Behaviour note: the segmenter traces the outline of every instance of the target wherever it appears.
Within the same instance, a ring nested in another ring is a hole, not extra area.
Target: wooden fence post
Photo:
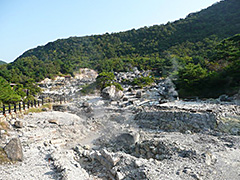
[[[21,102],[19,102],[19,110],[21,113]]]
[[[11,104],[8,105],[9,109],[8,110],[9,114],[11,114]]]
[[[16,103],[14,103],[14,112],[16,113],[17,112]]]
[[[5,115],[5,105],[3,103],[3,115]]]

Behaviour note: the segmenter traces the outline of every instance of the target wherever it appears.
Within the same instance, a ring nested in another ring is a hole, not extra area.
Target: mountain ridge
[[[89,43],[89,45],[95,45],[100,43],[95,40],[99,38],[105,40],[107,36],[112,36],[113,43],[109,42],[108,43],[116,48],[114,40],[122,43],[126,43],[130,48],[125,48],[125,51],[120,51],[115,52],[116,56],[124,56],[128,53],[124,52],[132,48],[134,49],[133,53],[137,53],[141,55],[149,54],[163,51],[172,46],[183,42],[187,40],[192,42],[196,42],[212,35],[217,35],[223,39],[234,35],[239,33],[240,25],[238,16],[240,16],[240,13],[237,13],[237,9],[240,8],[240,3],[236,0],[225,0],[217,3],[205,9],[195,13],[191,13],[184,19],[177,20],[171,23],[168,23],[164,25],[155,25],[153,26],[140,28],[136,30],[134,29],[122,32],[114,33],[110,34],[96,35],[77,37],[70,37],[66,39],[59,39],[55,41],[47,43],[46,45],[35,48],[25,52],[19,58],[28,56],[33,55],[36,51],[50,48],[57,49],[56,43],[65,45],[63,41],[70,41],[69,43],[74,46],[77,43]],[[203,22],[214,22],[216,27],[209,28],[209,24]],[[112,57],[111,54],[100,58],[108,58]],[[156,45],[151,45],[151,41],[157,41]],[[38,58],[42,59],[42,57],[36,53]],[[232,13],[236,13],[233,19],[232,17]],[[84,49],[80,52],[84,55]],[[145,46],[150,46],[146,50]],[[90,53],[95,53],[92,49]],[[217,13],[213,12],[217,9]],[[205,15],[208,14],[208,17]]]

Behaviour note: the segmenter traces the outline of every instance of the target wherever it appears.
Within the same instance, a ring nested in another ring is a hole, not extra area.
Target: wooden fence
[[[66,102],[66,98],[64,97],[59,97],[61,98],[53,99],[46,99],[42,98],[41,100],[37,100],[25,102],[24,101],[17,103],[11,104],[5,105],[7,104],[3,104],[1,108],[0,106],[0,114],[5,115],[8,113],[11,114],[13,112],[17,113],[19,110],[19,112],[24,111],[27,109],[35,107],[39,107],[47,103],[59,103],[61,104]]]

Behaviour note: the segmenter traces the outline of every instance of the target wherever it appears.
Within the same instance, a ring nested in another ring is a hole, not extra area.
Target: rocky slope
[[[8,135],[1,134],[1,146],[5,146],[11,138],[16,137],[20,139],[23,151],[23,161],[12,164],[0,165],[0,179],[67,179],[71,180],[108,179],[150,179],[155,180],[176,179],[203,180],[215,179],[224,180],[228,179],[238,180],[240,176],[240,108],[236,101],[227,102],[222,99],[201,101],[181,101],[176,98],[170,82],[167,80],[153,86],[142,89],[133,89],[128,91],[129,87],[125,87],[122,98],[116,100],[103,98],[97,94],[89,96],[72,96],[72,100],[66,104],[54,106],[54,111],[50,109],[46,112],[29,114],[20,119],[13,119],[9,122],[13,125],[19,120],[23,126],[12,126],[8,131]]]

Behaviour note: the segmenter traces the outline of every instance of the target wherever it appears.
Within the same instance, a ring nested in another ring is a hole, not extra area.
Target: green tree
[[[118,83],[114,81],[115,79],[115,77],[113,73],[111,72],[103,72],[99,74],[96,81],[97,85],[97,88],[101,90],[108,86],[114,85],[117,89],[122,90],[123,90],[122,86]]]
[[[208,76],[207,69],[201,67],[200,63],[196,65],[192,63],[187,64],[184,68],[180,69],[178,75],[177,86],[180,91],[180,95],[182,96],[193,95],[201,95],[202,88],[206,85],[204,84],[205,80]]]
[[[97,87],[102,90],[103,89],[108,86],[112,85],[113,82],[115,78],[114,74],[111,72],[103,72],[99,74],[96,80],[97,84]]]
[[[0,101],[3,103],[15,103],[21,100],[21,96],[17,95],[6,80],[0,76]]]

